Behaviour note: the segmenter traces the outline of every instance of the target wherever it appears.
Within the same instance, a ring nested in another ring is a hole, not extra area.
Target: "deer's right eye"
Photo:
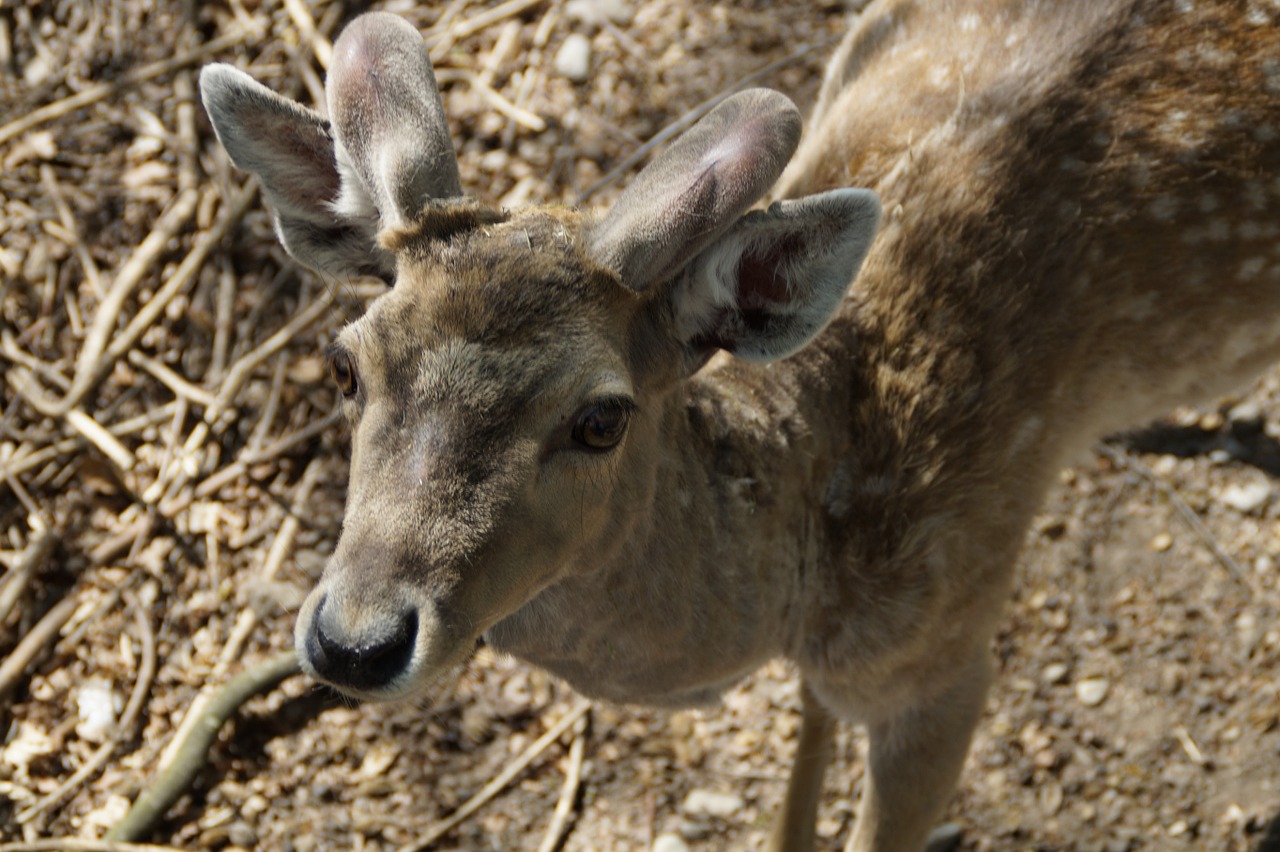
[[[627,399],[618,398],[601,401],[587,407],[579,412],[572,430],[572,437],[580,448],[596,452],[603,452],[614,448],[622,439],[634,408],[634,403]]]
[[[345,398],[352,398],[358,392],[358,381],[355,366],[351,357],[348,353],[341,351],[336,351],[331,356],[329,360],[330,371],[334,381],[340,391]]]

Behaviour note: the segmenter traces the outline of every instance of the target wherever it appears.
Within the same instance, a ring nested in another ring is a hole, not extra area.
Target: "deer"
[[[339,334],[326,355],[351,431],[350,481],[343,525],[330,561],[296,618],[295,646],[304,671],[356,699],[412,697],[470,658],[479,641],[551,672],[591,699],[663,707],[706,705],[771,659],[788,658],[800,676],[802,717],[793,767],[767,849],[814,849],[816,812],[838,722],[866,728],[866,773],[847,851],[920,850],[956,787],[994,674],[990,650],[1030,522],[1058,471],[1102,436],[1239,388],[1280,357],[1280,5],[1259,0],[877,0],[856,13],[826,72],[806,133],[790,97],[756,88],[728,97],[643,168],[607,211],[536,205],[506,211],[465,195],[427,49],[413,26],[386,12],[358,16],[338,37],[325,86],[328,119],[221,63],[202,69],[201,98],[232,163],[259,179],[281,243],[298,262],[334,279],[373,275],[392,285]]]

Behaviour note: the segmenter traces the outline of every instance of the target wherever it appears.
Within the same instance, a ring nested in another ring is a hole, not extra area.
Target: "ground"
[[[156,766],[198,697],[289,646],[293,612],[332,548],[343,506],[346,436],[319,356],[325,342],[379,290],[375,284],[333,286],[297,269],[276,246],[261,201],[241,194],[246,179],[228,167],[193,96],[196,69],[211,58],[233,62],[303,101],[314,98],[331,38],[362,4],[53,0],[0,7],[0,650],[0,841],[100,836],[154,780]],[[994,646],[1000,675],[948,819],[963,829],[962,849],[1259,849],[1280,805],[1280,545],[1274,436],[1280,435],[1280,372],[1221,405],[1175,412],[1157,431],[1103,445],[1065,472],[1029,536],[1015,595]],[[797,0],[724,3],[654,0],[488,3],[457,0],[447,4],[386,3],[419,26],[433,50],[468,192],[492,200],[609,203],[635,169],[625,160],[653,135],[749,77],[809,105],[844,18],[841,6]],[[214,744],[206,768],[146,839],[184,849],[393,849],[412,842],[477,793],[580,702],[568,688],[530,667],[483,652],[425,703],[353,707],[297,677],[247,704]],[[796,680],[778,662],[732,691],[719,708],[671,714],[597,704],[433,847],[440,849],[641,849],[672,833],[697,850],[758,846],[780,798],[798,721]],[[856,732],[842,730],[818,825],[824,848],[837,848],[849,831],[861,773]],[[589,39],[588,75],[575,83],[556,59],[572,33]],[[723,793],[724,816],[700,817],[683,803],[691,791]],[[568,819],[545,840],[568,776]]]

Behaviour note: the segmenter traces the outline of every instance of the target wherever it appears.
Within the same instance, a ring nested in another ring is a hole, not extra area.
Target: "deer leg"
[[[802,681],[802,723],[782,808],[765,848],[765,852],[811,852],[815,845],[815,825],[825,769],[831,758],[835,719]]]
[[[991,677],[991,664],[985,647],[977,648],[963,674],[946,690],[888,720],[870,725],[867,765],[863,793],[858,809],[854,832],[844,852],[921,852],[928,836],[944,812],[967,755],[972,734],[982,711]]]

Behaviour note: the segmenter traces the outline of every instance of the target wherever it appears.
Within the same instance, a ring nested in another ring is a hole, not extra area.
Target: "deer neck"
[[[828,476],[841,418],[827,401],[822,418],[813,417],[808,382],[796,380],[812,356],[766,368],[734,362],[709,367],[669,395],[650,434],[651,446],[636,449],[646,461],[635,474],[635,507],[603,550],[584,555],[566,576],[485,634],[491,645],[550,670],[585,693],[610,700],[672,706],[703,704],[769,659],[787,652],[798,627],[798,602],[823,544],[815,523],[823,492],[817,483]]]

